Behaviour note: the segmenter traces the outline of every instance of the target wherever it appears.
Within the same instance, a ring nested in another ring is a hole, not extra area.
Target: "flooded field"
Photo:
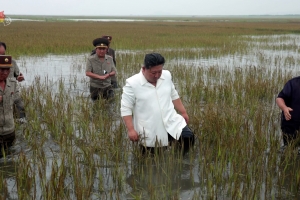
[[[9,154],[0,160],[1,167],[0,171],[2,199],[217,199],[298,199],[300,186],[299,157],[291,148],[283,156],[277,152],[281,144],[279,117],[281,111],[275,104],[275,98],[288,79],[300,75],[300,35],[288,35],[256,36],[242,36],[247,49],[234,54],[206,57],[207,48],[179,48],[157,49],[156,51],[166,56],[167,61],[164,68],[172,72],[173,80],[181,96],[190,116],[190,125],[197,137],[194,151],[183,157],[177,155],[171,147],[161,155],[153,158],[141,159],[137,145],[130,142],[127,137],[126,129],[120,117],[120,97],[125,79],[138,72],[142,64],[144,55],[152,50],[131,50],[121,49],[116,51],[119,88],[115,90],[115,100],[111,102],[100,101],[94,104],[89,97],[89,80],[85,75],[85,65],[88,54],[32,56],[21,56],[16,60],[25,79],[20,85],[25,104],[28,124],[17,124],[17,139]]]

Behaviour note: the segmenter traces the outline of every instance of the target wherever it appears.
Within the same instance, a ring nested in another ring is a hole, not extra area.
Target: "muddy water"
[[[249,53],[245,55],[233,55],[207,59],[188,59],[180,58],[169,61],[166,65],[166,67],[171,65],[180,63],[188,66],[203,67],[217,66],[226,69],[231,70],[235,67],[259,66],[269,68],[271,71],[279,66],[283,66],[282,70],[293,72],[295,76],[300,75],[299,70],[299,64],[300,60],[298,51],[300,42],[300,36],[295,35],[291,35],[289,41],[280,36],[274,36],[274,42],[272,42],[273,49],[266,48],[262,42],[249,42]],[[83,94],[87,99],[89,94],[88,79],[85,75],[85,65],[87,54],[80,54],[67,56],[55,55],[49,55],[42,57],[22,57],[17,60],[20,70],[25,75],[25,81],[20,83],[21,87],[26,87],[31,85],[37,77],[42,81],[49,83],[54,91],[57,91],[60,79],[63,79],[66,84],[72,84],[73,80],[77,79],[76,88],[71,89],[72,95]],[[119,165],[115,167],[114,163],[108,160],[97,172],[103,174],[105,185],[104,190],[110,191],[114,184],[113,181],[112,172],[117,168],[123,168],[127,170],[125,181],[125,191],[121,195],[123,199],[133,199],[131,194],[136,193],[132,189],[132,184],[139,183],[141,188],[147,189],[147,180],[152,179],[159,185],[163,185],[165,180],[161,178],[167,176],[162,174],[162,169],[154,164],[152,165],[146,165],[133,163],[132,158],[129,158],[128,163],[131,167]],[[166,175],[173,178],[171,181],[175,191],[180,185],[179,195],[181,199],[191,199],[197,193],[205,197],[205,188],[200,187],[200,178],[198,174],[202,167],[197,160],[192,165],[186,157],[184,163],[180,168],[180,170],[175,167],[173,171],[163,173],[172,173]],[[16,181],[14,177],[15,169],[14,157],[8,157],[6,161],[0,160],[1,166],[1,170],[6,172],[7,176],[3,177],[6,181],[11,199],[18,199]],[[57,144],[50,140],[43,146],[47,160],[47,164],[46,175],[48,178],[51,174],[53,152],[59,152],[60,148]],[[22,151],[30,157],[30,149],[25,142],[21,138],[17,138],[16,144],[11,150],[16,157],[18,153]],[[134,167],[145,167],[144,171],[150,171],[153,173],[144,176],[142,180],[139,176],[134,174]],[[136,54],[142,52],[126,51],[120,51],[116,54]],[[291,50],[280,48],[285,45],[296,45],[295,49]],[[264,195],[267,189],[262,186],[261,191],[261,199],[267,199]],[[36,188],[37,197],[41,196],[42,188]],[[96,192],[92,195],[91,199],[100,199]],[[262,40],[264,38],[251,36],[252,39]],[[96,189],[99,184],[96,179],[94,184]],[[193,174],[193,178],[190,177],[192,167]],[[147,199],[147,194],[144,194],[143,198]],[[196,51],[201,51],[201,49],[193,49]],[[71,180],[67,184],[72,185]],[[71,197],[75,197],[74,192]],[[290,196],[287,192],[286,196]],[[176,166],[176,161],[173,165]],[[230,170],[230,165],[227,169]],[[266,163],[268,158],[266,157]]]

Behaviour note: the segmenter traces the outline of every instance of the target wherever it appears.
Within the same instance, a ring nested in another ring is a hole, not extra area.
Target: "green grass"
[[[164,22],[130,23],[74,23],[68,22],[55,23],[17,22],[11,25],[10,30],[19,30],[14,37],[9,35],[5,28],[5,39],[9,47],[9,53],[16,55],[25,55],[53,53],[69,54],[91,51],[91,41],[97,34],[96,30],[104,30],[114,36],[113,45],[119,49],[136,50],[137,53],[117,54],[118,79],[121,86],[125,84],[125,79],[139,71],[145,53],[156,50],[167,58],[165,68],[171,71],[174,81],[190,117],[189,125],[196,134],[196,147],[185,159],[178,155],[173,148],[159,156],[152,158],[142,158],[136,145],[129,141],[126,134],[126,129],[120,116],[120,92],[116,92],[115,102],[109,103],[102,100],[94,104],[83,94],[73,95],[72,91],[78,87],[79,81],[74,78],[67,83],[61,78],[53,88],[53,83],[44,77],[37,77],[30,86],[22,88],[22,96],[25,101],[28,124],[17,125],[19,145],[25,145],[26,150],[13,158],[15,164],[12,165],[15,170],[9,174],[16,181],[17,199],[187,199],[228,199],[299,199],[299,159],[293,149],[288,149],[284,156],[277,153],[280,146],[280,111],[275,104],[275,98],[287,80],[294,76],[291,70],[299,61],[297,54],[284,57],[274,57],[264,53],[263,49],[280,51],[289,50],[293,52],[297,51],[297,45],[276,46],[273,42],[293,40],[290,35],[284,35],[277,40],[271,37],[244,37],[244,35],[277,34],[291,33],[298,28],[296,24],[280,23],[168,23]],[[232,64],[227,69],[216,63],[205,67],[201,63],[188,64],[190,59],[211,59],[229,55],[246,55],[254,49],[257,66]],[[0,198],[4,199],[11,194],[7,182],[7,170],[3,167],[0,173]],[[258,52],[252,42],[258,43],[261,47]],[[171,64],[171,59],[178,60],[177,64]],[[75,71],[83,71],[74,66]],[[191,47],[200,49],[191,51]]]
[[[70,54],[88,52],[93,48],[92,44],[92,40],[105,34],[109,34],[113,36],[113,48],[117,50],[157,50],[169,48],[205,48],[207,55],[214,56],[238,53],[242,50],[245,51],[246,47],[241,36],[246,35],[265,35],[295,33],[299,30],[299,20],[285,22],[282,20],[267,22],[239,22],[235,21],[223,22],[218,21],[182,22],[163,22],[159,21],[143,22],[40,22],[33,22],[15,21],[9,25],[1,28],[1,40],[7,43],[8,49],[8,53],[15,57],[22,55],[42,55],[50,53],[55,54]],[[175,55],[171,52],[169,53]]]

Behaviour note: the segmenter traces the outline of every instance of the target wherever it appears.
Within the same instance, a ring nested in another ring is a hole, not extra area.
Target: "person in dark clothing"
[[[276,99],[276,102],[279,107],[282,111],[281,118],[281,127],[284,146],[281,149],[282,152],[288,145],[298,146],[299,144],[299,139],[300,133],[299,135],[300,121],[300,76],[298,76],[288,81],[278,95]]]

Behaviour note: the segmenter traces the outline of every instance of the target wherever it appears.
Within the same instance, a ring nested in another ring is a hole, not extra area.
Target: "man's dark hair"
[[[149,69],[155,66],[160,65],[164,65],[165,61],[164,57],[161,54],[157,53],[149,53],[151,54],[146,54],[145,57],[144,61],[144,65],[146,69]]]
[[[4,42],[0,42],[0,46],[3,46],[6,51],[6,44]]]

